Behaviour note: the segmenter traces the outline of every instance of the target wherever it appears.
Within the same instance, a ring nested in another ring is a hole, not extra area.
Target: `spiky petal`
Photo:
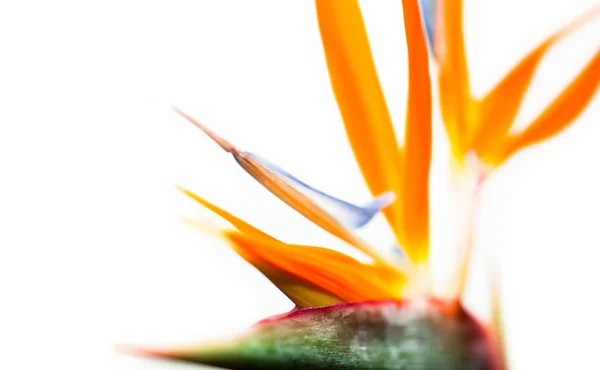
[[[336,251],[311,246],[293,245],[278,240],[229,213],[188,190],[182,189],[185,194],[231,223],[238,231],[223,231],[222,236],[229,241],[236,252],[265,276],[299,307],[306,307],[326,305],[343,302],[391,298],[400,298],[407,277],[395,269],[380,263],[370,264],[361,263],[353,258]]]
[[[394,192],[399,199],[383,211],[406,255],[415,263],[426,263],[429,255],[429,214],[428,189],[431,137],[431,100],[427,50],[424,33],[416,0],[402,0],[408,52],[409,76],[409,93],[405,131],[405,148],[399,149],[390,116],[377,74],[360,8],[356,0],[316,0],[318,21],[331,83],[350,142],[359,166],[372,193],[377,194],[388,191]]]
[[[473,97],[470,89],[463,31],[463,0],[436,0],[437,4],[436,26],[434,40],[434,47],[439,67],[439,87],[441,111],[450,141],[453,154],[458,163],[466,163],[468,153],[473,152],[491,168],[498,166],[519,150],[550,138],[571,124],[589,103],[597,90],[600,82],[600,53],[596,53],[590,62],[544,111],[521,134],[513,135],[508,133],[513,123],[530,83],[542,60],[556,43],[580,28],[584,24],[600,15],[600,6],[595,7],[549,36],[526,56],[486,95],[481,100]]]
[[[376,261],[385,262],[388,258],[375,249],[356,234],[351,226],[346,225],[339,219],[328,212],[314,200],[305,194],[306,187],[298,186],[307,184],[290,181],[295,178],[268,161],[254,154],[240,150],[196,120],[176,108],[176,111],[197,127],[203,131],[224,150],[232,155],[238,164],[249,174],[264,187],[296,211],[320,227],[343,240],[374,259]]]
[[[270,171],[273,175],[286,182],[291,186],[311,199],[315,199],[316,203],[333,216],[347,226],[354,228],[360,228],[366,224],[379,212],[393,203],[396,197],[393,192],[387,192],[380,195],[370,202],[363,206],[356,205],[343,200],[326,193],[304,182],[282,168],[270,161],[256,154],[247,152],[241,152],[247,157],[260,164],[266,169]]]
[[[537,47],[528,54],[485,96],[477,102],[475,119],[477,120],[475,132],[472,136],[471,147],[486,163],[497,166],[507,159],[518,150],[551,137],[570,124],[587,105],[597,89],[600,80],[599,53],[590,61],[588,65],[544,112],[519,135],[508,135],[524,96],[541,61],[556,43],[579,29],[587,23],[600,15],[600,6],[584,14],[549,36]]]

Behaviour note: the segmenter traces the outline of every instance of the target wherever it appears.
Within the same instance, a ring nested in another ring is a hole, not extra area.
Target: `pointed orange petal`
[[[230,143],[199,122],[176,107],[172,107],[176,112],[188,120],[188,121],[201,130],[210,138],[222,148],[226,152],[230,153],[236,150],[235,146]]]
[[[388,259],[363,240],[352,230],[322,208],[317,203],[282,179],[275,173],[258,161],[256,157],[240,150],[208,128],[176,108],[177,112],[204,132],[227,152],[232,154],[238,164],[256,180],[268,190],[295,210],[311,221],[325,230],[345,241],[366,254],[379,261],[383,261]]]
[[[502,150],[498,160],[502,162],[517,151],[525,147],[547,139],[558,133],[570,125],[586,107],[597,91],[600,84],[600,51],[598,51],[592,59],[580,73],[544,111],[522,133],[508,139],[506,149]]]
[[[524,95],[529,85],[537,66],[548,48],[550,43],[545,42],[533,51],[526,57],[491,91],[477,104],[478,112],[477,122],[479,126],[471,146],[474,151],[481,156],[485,156],[485,151],[494,146],[495,141],[509,130],[517,113]]]
[[[383,261],[387,259],[363,240],[352,230],[327,212],[314,201],[304,194],[289,184],[282,180],[268,169],[245,152],[234,151],[233,154],[239,165],[255,178],[258,182],[288,205],[307,218],[325,230],[338,237],[378,261]]]
[[[441,111],[451,144],[452,150],[455,157],[460,160],[464,159],[467,148],[468,138],[472,133],[473,124],[470,116],[472,107],[463,34],[463,0],[440,1],[440,34],[434,42],[440,68],[439,75],[439,94]]]
[[[477,104],[478,111],[477,124],[478,128],[471,146],[479,155],[485,157],[485,150],[492,150],[495,141],[509,130],[517,113],[524,95],[541,60],[548,50],[557,42],[564,37],[570,34],[584,24],[599,15],[600,6],[595,11],[587,12],[583,15],[550,36],[524,58]]]
[[[327,301],[337,300],[346,302],[392,298],[399,298],[401,289],[404,282],[404,276],[396,272],[392,274],[390,269],[379,265],[365,265],[350,257],[335,251],[316,247],[293,245],[271,240],[253,238],[237,232],[227,232],[226,236],[240,255],[262,272],[300,307],[311,306]]]
[[[381,264],[367,265],[341,253],[322,248],[290,245],[276,239],[190,191],[180,188],[185,194],[231,223],[241,232],[226,231],[224,235],[231,243],[237,253],[256,268],[295,303],[299,307],[330,305],[338,302],[368,299],[398,298],[402,287],[406,279],[399,271]]]
[[[431,155],[431,90],[428,61],[429,57],[418,4],[416,0],[403,0],[404,19],[408,51],[409,73],[409,85],[407,111],[407,118],[405,132],[405,143],[402,153],[403,164],[402,168],[404,192],[400,194],[402,201],[404,226],[401,230],[406,239],[405,249],[410,258],[416,262],[427,261],[429,253],[429,174]]]
[[[239,255],[256,268],[295,303],[299,307],[303,307],[327,305],[343,302],[338,297],[297,279],[269,264],[265,262],[254,253],[252,253],[253,248],[244,248],[234,243],[234,248]],[[182,192],[231,223],[235,227],[250,239],[268,245],[272,243],[286,245],[249,224],[199,196],[185,189],[179,188]],[[231,241],[230,233],[226,233],[227,240]]]
[[[236,228],[240,231],[252,237],[255,237],[273,240],[276,241],[276,239],[249,224],[226,211],[215,205],[209,202],[198,195],[188,190],[178,186],[178,189],[198,203],[207,208],[221,217],[230,223]]]
[[[317,15],[328,68],[332,86],[344,123],[347,134],[359,166],[372,194],[380,194],[387,191],[392,191],[400,198],[403,192],[400,174],[401,162],[398,146],[388,110],[374,64],[360,9],[356,0],[316,0]],[[383,211],[386,217],[396,232],[399,241],[403,244],[403,235],[398,231],[402,223],[402,207],[399,200]]]

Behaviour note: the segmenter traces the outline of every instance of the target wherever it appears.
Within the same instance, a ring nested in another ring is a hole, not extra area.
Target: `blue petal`
[[[366,224],[380,211],[394,202],[396,195],[392,192],[387,192],[380,195],[364,206],[359,206],[345,201],[323,192],[305,183],[275,164],[255,154],[247,152],[241,152],[246,156],[258,163],[273,174],[284,181],[298,191],[310,198],[339,221],[348,226],[354,228],[360,228]]]
[[[435,56],[434,49],[434,40],[436,28],[436,20],[438,8],[438,0],[420,0],[420,6],[423,24],[424,26],[427,42],[431,53]]]

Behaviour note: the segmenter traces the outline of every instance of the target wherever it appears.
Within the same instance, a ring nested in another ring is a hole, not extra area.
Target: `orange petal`
[[[478,113],[477,121],[478,129],[471,146],[480,156],[485,157],[485,150],[492,150],[498,138],[503,136],[510,128],[517,113],[524,95],[541,60],[546,53],[555,43],[598,15],[600,8],[595,11],[588,12],[550,36],[545,41],[532,51],[515,66],[481,101],[477,103]]]
[[[387,258],[374,249],[362,239],[352,230],[322,208],[317,203],[282,179],[250,154],[239,150],[233,145],[222,138],[196,120],[176,108],[177,112],[203,131],[223,149],[227,152],[232,154],[239,165],[255,179],[268,190],[295,210],[325,230],[345,241],[366,254],[379,261],[385,261]]]
[[[215,205],[209,202],[201,197],[190,191],[179,186],[178,189],[191,198],[203,206],[207,208],[221,217],[230,223],[236,228],[240,231],[249,236],[254,237],[267,239],[277,241],[276,239],[249,224],[226,211]]]
[[[550,44],[545,42],[533,51],[526,57],[491,91],[477,104],[478,112],[478,129],[471,145],[472,149],[478,154],[483,157],[485,156],[485,151],[494,146],[495,141],[507,132],[511,126],[519,108],[524,95],[529,85],[537,66],[548,48]]]
[[[501,163],[517,151],[525,147],[547,139],[558,133],[570,125],[586,107],[591,100],[598,89],[600,82],[600,50],[579,74],[562,92],[523,132],[515,136],[508,136],[506,140],[506,146],[500,150],[496,157],[496,164]]]
[[[321,36],[332,86],[345,126],[348,137],[358,163],[369,188],[373,194],[380,194],[387,191],[393,191],[400,199],[403,192],[401,178],[401,158],[391,120],[374,64],[360,9],[356,0],[316,0],[316,7]],[[401,229],[403,214],[401,202],[397,201],[383,211],[386,217],[394,229],[401,244],[405,244]]]
[[[530,124],[518,138],[515,144],[517,150],[523,147],[546,139],[556,134],[565,128],[583,111],[598,89],[600,81],[600,50],[579,74],[532,124]]]
[[[226,237],[239,255],[260,271],[299,307],[327,305],[345,301],[368,299],[398,298],[406,277],[398,271],[380,264],[367,265],[341,253],[323,248],[289,245],[274,238],[190,191],[180,188],[185,194],[231,223],[241,232],[225,232]]]
[[[293,245],[261,238],[253,238],[238,232],[227,232],[226,236],[240,255],[258,269],[300,307],[313,306],[321,304],[329,304],[334,301],[343,302],[396,298],[400,298],[401,288],[404,282],[404,276],[396,272],[392,274],[390,269],[377,265],[365,265],[350,257],[335,251],[316,247]]]
[[[287,296],[299,307],[317,306],[328,305],[343,302],[340,298],[297,279],[256,257],[256,253],[252,254],[252,248],[244,248],[233,243],[234,248],[239,255],[256,268]],[[202,205],[214,212],[229,222],[246,236],[251,240],[260,241],[266,244],[272,243],[286,245],[226,211],[195,194],[181,187],[180,190]],[[225,233],[226,237],[231,233]],[[229,236],[228,240],[233,241]]]
[[[405,131],[405,145],[402,152],[403,156],[402,175],[404,192],[400,194],[404,225],[401,229],[406,238],[405,247],[407,253],[412,260],[416,262],[427,261],[429,253],[429,174],[431,155],[431,90],[428,61],[429,59],[425,36],[420,16],[419,6],[416,0],[403,0],[404,20],[408,51],[409,73],[409,83],[406,126]]]
[[[327,212],[314,201],[279,177],[248,154],[244,152],[234,151],[233,154],[239,165],[243,168],[263,186],[292,208],[325,230],[345,241],[378,261],[384,261],[386,258],[360,238],[355,232]]]
[[[467,150],[467,144],[473,128],[472,116],[472,107],[463,34],[463,0],[455,1],[440,1],[440,35],[435,37],[435,47],[440,68],[439,75],[439,85],[440,107],[454,156],[462,162]]]

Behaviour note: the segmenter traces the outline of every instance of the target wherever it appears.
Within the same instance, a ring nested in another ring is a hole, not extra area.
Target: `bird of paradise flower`
[[[317,16],[332,86],[354,154],[370,191],[377,197],[365,206],[355,205],[318,190],[271,162],[255,154],[241,150],[182,112],[177,111],[208,135],[259,183],[303,216],[368,256],[369,262],[362,262],[339,252],[324,248],[289,244],[274,238],[188,190],[181,188],[183,192],[230,223],[235,228],[219,231],[237,253],[262,273],[297,306],[292,312],[263,320],[244,335],[227,343],[174,349],[136,350],[139,354],[240,369],[506,369],[501,334],[501,318],[497,309],[492,323],[480,323],[460,304],[472,250],[471,229],[467,228],[461,241],[457,265],[444,295],[435,298],[431,286],[429,259],[429,203],[428,188],[431,153],[431,110],[430,51],[439,68],[439,89],[442,114],[450,142],[455,173],[469,184],[467,192],[476,195],[488,174],[521,149],[551,137],[569,125],[586,106],[598,88],[600,77],[600,50],[538,118],[519,134],[507,133],[541,58],[561,38],[598,14],[595,10],[553,34],[524,58],[483,99],[476,99],[470,94],[462,28],[462,1],[423,0],[420,8],[417,0],[402,0],[408,55],[408,99],[403,148],[398,147],[392,123],[377,75],[359,6],[355,0],[316,0]],[[361,238],[356,231],[380,211],[384,214],[403,252],[401,257],[383,254]],[[468,198],[466,208],[477,206],[474,198]]]

